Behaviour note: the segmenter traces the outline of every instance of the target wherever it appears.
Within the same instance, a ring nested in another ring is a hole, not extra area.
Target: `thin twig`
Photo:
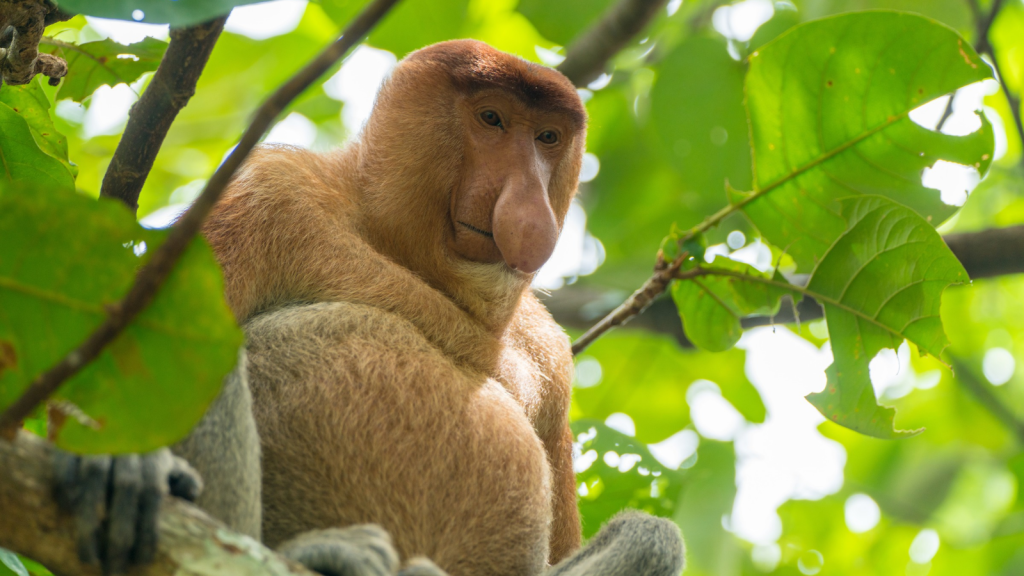
[[[125,299],[111,307],[108,317],[81,345],[33,381],[24,394],[0,416],[0,436],[11,437],[21,422],[38,405],[58,389],[61,384],[98,356],[153,299],[156,293],[201,227],[203,222],[246,157],[276,118],[290,102],[322,75],[365,35],[399,0],[374,0],[344,30],[343,35],[283,85],[261,105],[239,142],[210,179],[203,191],[190,208],[170,231],[167,239],[140,270]]]
[[[993,0],[990,10],[985,14],[977,0],[967,0],[976,21],[976,43],[975,48],[978,53],[988,54],[998,80],[1008,103],[1020,141],[1024,144],[1024,123],[1021,116],[1021,103],[1020,98],[1012,93],[1006,83],[1005,77],[1000,67],[998,56],[989,38],[991,28],[1003,5],[1003,0]],[[1022,166],[1024,166],[1024,157],[1021,158]]]
[[[226,16],[198,25],[170,30],[170,45],[147,89],[137,103],[132,106],[128,123],[104,177],[100,196],[116,198],[122,201],[133,213],[137,212],[139,195],[170,127],[180,110],[185,107],[195,92],[195,88],[226,21]]]
[[[955,373],[956,379],[960,383],[999,420],[1014,433],[1020,442],[1024,444],[1024,422],[1015,415],[996,395],[992,389],[978,378],[977,374],[959,357],[950,355],[950,361]]]
[[[622,304],[592,327],[572,344],[572,351],[575,356],[604,333],[613,328],[623,324],[639,314],[651,304],[657,296],[664,292],[671,281],[679,276],[679,269],[688,254],[685,252],[670,263],[665,262],[664,258],[659,253],[658,263],[652,276]],[[696,269],[695,275],[700,275],[700,269]]]
[[[666,0],[620,0],[607,11],[598,22],[579,36],[568,46],[566,58],[557,68],[577,86],[585,86],[597,78],[603,73],[608,61],[616,54],[651,21],[659,9],[664,5]]]

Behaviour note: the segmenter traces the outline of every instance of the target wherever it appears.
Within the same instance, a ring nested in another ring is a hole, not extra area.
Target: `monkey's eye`
[[[486,110],[480,114],[481,119],[487,124],[492,126],[501,127],[502,125],[501,120],[497,113],[492,110]]]
[[[552,131],[548,130],[543,132],[539,135],[537,139],[546,144],[553,144],[558,141],[558,137],[556,133]]]

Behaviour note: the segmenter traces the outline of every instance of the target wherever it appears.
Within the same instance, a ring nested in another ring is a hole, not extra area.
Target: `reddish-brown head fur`
[[[403,60],[383,87],[360,142],[360,173],[365,176],[363,214],[368,239],[381,251],[412,270],[468,308],[489,319],[501,309],[511,310],[534,272],[548,259],[577,186],[585,135],[586,112],[572,84],[558,72],[502,53],[481,42],[466,40],[440,43],[418,51]]]

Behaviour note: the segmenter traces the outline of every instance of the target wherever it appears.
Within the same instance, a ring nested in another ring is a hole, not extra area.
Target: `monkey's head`
[[[362,137],[360,157],[361,171],[368,179],[364,210],[370,235],[377,246],[436,285],[445,283],[451,269],[501,270],[504,275],[525,284],[550,256],[577,186],[585,139],[586,112],[573,84],[559,72],[504,53],[478,41],[462,40],[441,43],[417,51],[400,62],[382,89]]]

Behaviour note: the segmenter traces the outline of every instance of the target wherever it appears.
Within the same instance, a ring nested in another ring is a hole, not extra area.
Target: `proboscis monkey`
[[[573,85],[557,71],[520,60],[476,41],[451,41],[424,48],[401,61],[380,91],[372,115],[359,137],[341,150],[322,154],[271,145],[255,150],[211,216],[204,231],[224,270],[228,303],[246,330],[251,413],[244,378],[233,378],[205,421],[179,449],[207,480],[199,504],[248,533],[261,534],[266,543],[326,574],[393,574],[403,564],[405,574],[489,575],[678,574],[682,567],[682,543],[673,524],[637,513],[617,517],[582,551],[568,416],[573,365],[567,337],[529,290],[530,280],[551,254],[577,185],[584,145],[586,113]],[[231,493],[230,485],[257,475],[258,458],[248,456],[224,467],[225,453],[239,453],[237,429],[254,414],[262,451],[262,507],[252,508],[259,486]]]

